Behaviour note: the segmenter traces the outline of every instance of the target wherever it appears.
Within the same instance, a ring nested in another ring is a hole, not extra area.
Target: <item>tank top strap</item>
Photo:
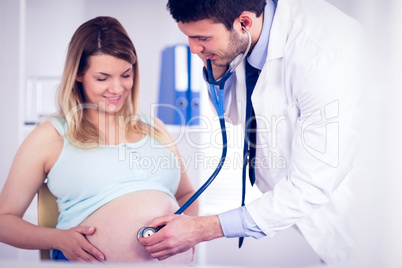
[[[141,113],[137,115],[140,117],[141,121],[142,121],[149,125],[153,127],[155,126],[154,122],[148,114]]]
[[[53,117],[48,120],[55,128],[59,133],[62,136],[64,136],[67,131],[67,123],[65,119],[63,117],[59,116],[54,116],[56,117]]]

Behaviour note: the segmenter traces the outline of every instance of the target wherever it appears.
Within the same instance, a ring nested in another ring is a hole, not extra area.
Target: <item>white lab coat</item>
[[[359,27],[357,23],[323,0],[279,0],[272,26],[267,58],[252,96],[252,101],[258,122],[256,176],[256,185],[264,193],[262,197],[245,206],[256,223],[268,236],[296,224],[308,242],[321,258],[328,263],[347,259],[352,252],[354,238],[351,229],[354,212],[350,211],[354,202],[351,184],[355,175],[353,161],[356,156],[357,135],[354,118],[359,93]],[[233,85],[229,92],[225,112],[233,123],[244,123],[244,115],[246,94],[244,64],[241,64],[236,71]]]

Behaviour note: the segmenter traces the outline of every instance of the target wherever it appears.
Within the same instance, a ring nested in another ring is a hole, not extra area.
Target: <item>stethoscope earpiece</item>
[[[243,23],[241,23],[241,25],[242,29],[247,31],[247,30]]]

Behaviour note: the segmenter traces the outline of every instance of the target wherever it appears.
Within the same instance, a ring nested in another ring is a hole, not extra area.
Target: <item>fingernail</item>
[[[89,231],[93,231],[94,229],[94,227],[90,227],[89,230]]]
[[[99,255],[99,259],[103,261],[105,260],[104,256],[103,255]]]

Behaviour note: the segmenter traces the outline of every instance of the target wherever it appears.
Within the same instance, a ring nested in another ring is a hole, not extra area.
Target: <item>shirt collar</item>
[[[252,67],[262,70],[265,63],[267,57],[269,40],[272,23],[276,7],[276,0],[267,0],[263,15],[264,16],[263,21],[263,25],[261,33],[259,38],[251,53],[248,57],[247,60]]]

